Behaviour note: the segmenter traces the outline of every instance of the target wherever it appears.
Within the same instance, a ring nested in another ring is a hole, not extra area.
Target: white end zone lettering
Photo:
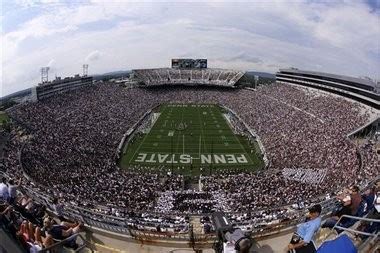
[[[190,164],[193,159],[200,161],[200,164],[247,164],[248,160],[245,154],[201,154],[199,158],[198,154],[193,156],[189,154],[158,154],[154,153],[150,154],[143,153],[139,153],[133,162],[142,163],[147,163],[170,164],[172,163],[177,164]]]

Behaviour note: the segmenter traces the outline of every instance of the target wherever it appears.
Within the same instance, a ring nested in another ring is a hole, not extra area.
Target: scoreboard
[[[207,68],[207,59],[172,59],[172,68],[179,69],[202,69]]]

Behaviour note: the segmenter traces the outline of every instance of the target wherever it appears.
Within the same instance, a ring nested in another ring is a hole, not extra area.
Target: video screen
[[[172,59],[172,68],[183,69],[189,69],[193,68],[200,69],[207,68],[207,59]]]

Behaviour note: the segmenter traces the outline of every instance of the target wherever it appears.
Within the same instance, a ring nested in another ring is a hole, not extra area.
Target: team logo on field
[[[194,163],[194,160],[199,160],[201,164],[247,164],[248,162],[247,158],[245,154],[201,154],[199,157],[198,155],[194,157],[189,154],[158,154],[154,153],[150,154],[144,153],[139,153],[134,161],[134,162],[138,163],[169,164],[187,164]]]

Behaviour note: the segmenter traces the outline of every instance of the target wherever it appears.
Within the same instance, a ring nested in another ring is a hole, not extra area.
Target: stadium
[[[318,72],[295,69],[280,69],[272,83],[259,85],[257,76],[252,79],[244,71],[208,68],[206,59],[173,59],[171,68],[136,69],[131,72],[127,82],[96,81],[87,75],[44,82],[34,88],[29,102],[21,103],[6,110],[9,131],[1,133],[7,141],[3,149],[2,175],[8,181],[17,176],[24,177],[16,200],[19,205],[8,218],[16,230],[25,225],[16,221],[22,218],[39,224],[44,219],[40,209],[46,210],[52,217],[80,222],[82,231],[57,241],[37,252],[133,252],[137,252],[139,242],[153,252],[214,252],[211,248],[217,238],[218,227],[212,215],[220,212],[239,230],[250,233],[249,237],[258,243],[254,252],[265,252],[259,245],[266,242],[273,246],[280,235],[287,234],[304,219],[305,208],[320,204],[324,221],[339,205],[336,198],[343,190],[356,185],[364,195],[379,182],[379,124],[380,94],[375,85],[367,80]],[[374,205],[363,198],[355,214],[344,221],[339,220],[332,228],[319,229],[313,240],[319,246],[339,233],[357,226]],[[366,238],[358,242],[351,238],[354,245],[364,252],[375,249],[379,233],[366,231]],[[71,240],[76,242],[76,251],[72,250],[66,243]],[[57,199],[63,204],[58,208]],[[24,241],[24,248],[31,247]]]

